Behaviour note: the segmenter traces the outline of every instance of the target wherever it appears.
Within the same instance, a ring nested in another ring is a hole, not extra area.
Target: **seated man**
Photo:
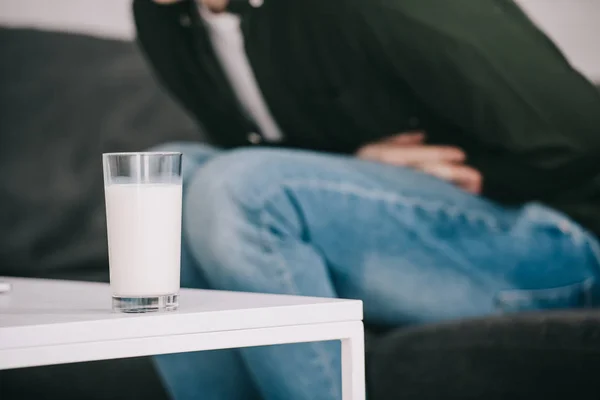
[[[511,0],[241,0],[164,1],[135,0],[134,7],[140,42],[159,79],[204,127],[214,147],[191,143],[169,144],[162,148],[184,152],[184,286],[301,295],[363,299],[366,323],[395,326],[534,309],[593,306],[598,301],[600,210],[600,96]],[[159,367],[174,398],[322,400],[341,399],[339,343],[315,343],[202,354],[187,354],[159,357]]]

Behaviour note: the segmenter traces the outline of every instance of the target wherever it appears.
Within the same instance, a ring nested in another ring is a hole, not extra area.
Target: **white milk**
[[[122,297],[157,296],[178,293],[180,284],[180,274],[182,186],[175,184],[112,184],[105,187],[109,253],[111,289],[114,295]]]

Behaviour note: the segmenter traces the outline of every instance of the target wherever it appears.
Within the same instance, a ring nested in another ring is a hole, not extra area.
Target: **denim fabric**
[[[598,303],[599,252],[597,239],[565,216],[536,202],[511,209],[467,193],[447,183],[414,170],[366,162],[349,157],[289,150],[249,149],[220,152],[198,145],[181,143],[164,147],[185,153],[183,286],[191,287],[329,297],[357,298],[363,300],[366,322],[386,326],[421,323],[526,310],[592,306]],[[232,399],[303,400],[332,400],[341,398],[339,343],[328,342],[156,357],[159,368],[174,398]]]

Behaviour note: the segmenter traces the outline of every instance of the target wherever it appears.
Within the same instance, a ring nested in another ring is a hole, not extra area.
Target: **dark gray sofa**
[[[469,400],[600,399],[600,311],[581,310],[537,313],[454,322],[396,331],[378,339],[369,354],[368,383],[372,400]]]
[[[101,159],[102,152],[139,150],[168,140],[200,140],[200,134],[194,123],[160,90],[138,52],[135,44],[66,34],[14,29],[0,29],[0,172],[0,275],[96,281],[108,281]],[[0,372],[0,399],[168,399],[149,358],[133,359],[26,369]]]
[[[0,28],[0,213],[0,275],[106,281],[108,276],[100,155],[103,151],[136,150],[171,140],[202,140],[194,124],[161,90],[154,81],[134,44],[65,34]],[[596,388],[600,369],[600,312],[592,310],[501,317],[428,326],[372,335],[368,345],[368,384],[371,400],[398,399],[464,399],[577,398],[589,393],[588,398],[600,398],[600,390]],[[138,358],[0,372],[0,399],[167,399],[149,358]]]

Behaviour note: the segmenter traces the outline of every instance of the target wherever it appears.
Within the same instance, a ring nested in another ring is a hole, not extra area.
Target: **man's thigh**
[[[208,161],[219,154],[221,150],[215,148],[204,144],[192,142],[170,142],[153,147],[148,151],[157,152],[177,152],[182,153],[182,172],[184,191],[184,196],[187,196],[187,187],[189,182],[202,166]],[[181,267],[181,287],[203,289],[210,289],[209,285],[193,257],[190,253],[188,244],[183,237],[182,244]],[[184,214],[183,218],[187,218]]]
[[[272,235],[281,245],[279,251],[286,255],[286,267],[299,269],[293,273],[302,274],[302,269],[315,267],[294,265],[295,256],[308,245],[327,265],[340,296],[360,298],[364,301],[367,320],[378,323],[395,324],[474,316],[509,310],[584,306],[586,292],[597,275],[597,262],[589,248],[591,239],[581,228],[567,218],[544,206],[533,204],[517,208],[507,208],[480,197],[469,194],[445,182],[413,170],[366,162],[352,158],[298,151],[253,149],[230,152],[208,162],[201,172],[219,184],[211,185],[216,201],[203,201],[204,211],[216,217],[228,204],[239,208],[234,212],[267,235]],[[223,218],[220,228],[225,229],[229,219]]]
[[[259,397],[249,376],[236,350],[222,350],[217,351],[186,353],[163,355],[154,357],[155,364],[171,396],[178,399],[198,398],[243,400],[258,399]],[[219,154],[219,150],[202,144],[189,142],[179,142],[160,145],[148,150],[158,152],[181,152],[183,156],[182,167],[184,190],[184,196],[190,180],[206,162]],[[181,271],[181,287],[200,289],[210,289],[209,284],[189,251],[189,245],[183,239],[182,244]]]

